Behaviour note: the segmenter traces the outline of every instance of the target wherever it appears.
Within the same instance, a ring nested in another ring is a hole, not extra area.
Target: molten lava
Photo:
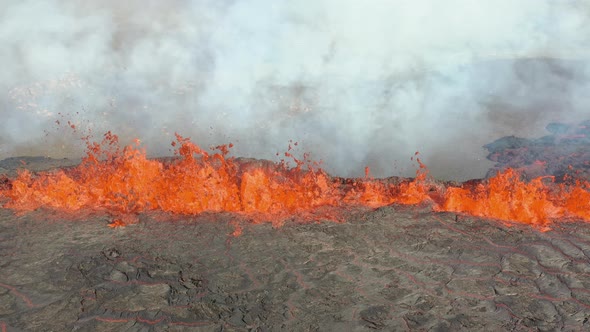
[[[427,168],[418,160],[420,166],[415,179],[406,181],[392,181],[371,179],[367,167],[365,179],[344,179],[331,177],[304,155],[304,160],[298,160],[288,152],[284,154],[295,161],[296,166],[290,169],[285,162],[248,161],[227,156],[229,146],[219,146],[212,155],[178,134],[174,143],[176,158],[166,161],[148,158],[138,144],[120,149],[117,136],[107,132],[101,144],[87,142],[87,154],[79,166],[34,174],[27,170],[20,171],[15,179],[0,178],[0,197],[4,197],[4,207],[21,212],[31,211],[43,207],[65,212],[89,211],[106,212],[114,216],[111,226],[118,227],[134,221],[134,216],[142,212],[157,210],[181,214],[198,214],[204,212],[230,212],[248,215],[255,221],[268,220],[279,222],[291,216],[312,213],[322,207],[341,207],[344,212],[347,207],[364,206],[373,208],[393,204],[411,204],[430,203],[435,211],[457,212],[471,215],[546,226],[551,220],[568,218],[590,221],[590,184],[581,181],[557,184],[552,177],[541,177],[528,182],[522,180],[516,171],[509,169],[486,181],[466,183],[461,186],[440,185],[428,178]],[[340,216],[328,215],[324,218],[339,220]]]
[[[452,187],[446,188],[444,203],[434,208],[438,211],[449,211],[465,213],[476,216],[487,217],[509,221],[514,221],[544,226],[549,222],[557,220],[578,219],[590,222],[590,184],[585,181],[576,181],[572,184],[568,185],[564,183],[554,184],[554,177],[538,177],[529,182],[523,181],[518,173],[510,168],[487,181],[470,188],[462,188]]]

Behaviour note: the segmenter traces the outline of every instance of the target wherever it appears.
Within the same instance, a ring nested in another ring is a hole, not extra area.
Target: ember
[[[118,227],[134,222],[138,213],[155,210],[181,214],[198,214],[204,212],[230,212],[248,215],[255,221],[270,220],[279,226],[288,217],[309,215],[338,221],[343,219],[344,214],[326,213],[320,216],[313,214],[323,207],[339,207],[343,208],[359,206],[374,208],[392,204],[430,204],[435,211],[447,211],[545,226],[554,219],[574,218],[590,221],[590,184],[584,180],[556,183],[551,176],[538,177],[526,182],[519,171],[508,168],[488,180],[468,182],[460,185],[441,184],[429,178],[426,166],[417,158],[419,166],[414,180],[386,179],[371,179],[367,167],[364,179],[343,179],[331,177],[306,155],[299,161],[289,151],[284,155],[293,160],[297,166],[290,168],[285,161],[276,163],[227,157],[230,146],[218,146],[216,153],[208,153],[188,139],[178,135],[172,144],[178,157],[168,161],[148,159],[138,140],[133,145],[120,149],[117,135],[107,132],[101,144],[87,142],[87,154],[79,166],[35,174],[23,169],[14,179],[0,178],[0,195],[6,198],[4,206],[23,213],[44,207],[68,213],[83,210],[114,214],[110,227]]]

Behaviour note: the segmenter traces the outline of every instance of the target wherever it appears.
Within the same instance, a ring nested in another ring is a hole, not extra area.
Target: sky
[[[0,15],[0,60],[3,64],[0,79],[0,158],[28,155],[41,155],[58,158],[82,156],[84,144],[77,138],[90,130],[98,139],[107,129],[119,135],[123,144],[139,138],[151,156],[169,155],[175,131],[204,147],[233,142],[233,155],[277,160],[276,153],[286,151],[290,140],[298,142],[297,153],[309,152],[331,174],[342,176],[362,176],[367,165],[374,176],[411,176],[417,167],[410,159],[416,150],[436,178],[461,180],[482,177],[490,166],[482,145],[506,135],[530,137],[545,135],[545,124],[555,121],[573,123],[590,118],[590,1],[546,0],[368,0],[312,0],[292,1],[268,0],[137,1],[1,0],[4,8]],[[77,134],[64,125],[69,120],[77,126]]]

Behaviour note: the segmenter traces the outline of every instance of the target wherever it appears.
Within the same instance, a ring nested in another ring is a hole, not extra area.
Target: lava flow
[[[295,161],[296,167],[289,168],[285,162],[277,163],[239,159],[227,156],[229,146],[219,146],[212,155],[179,134],[174,144],[176,157],[168,160],[148,159],[138,144],[120,149],[117,136],[108,132],[101,143],[87,143],[87,154],[78,167],[35,173],[22,169],[14,179],[0,179],[0,195],[4,201],[4,207],[20,212],[32,211],[44,207],[68,213],[82,211],[104,212],[116,216],[111,226],[120,226],[133,221],[133,216],[146,211],[158,210],[180,214],[198,214],[204,212],[229,212],[247,215],[255,221],[270,220],[276,223],[295,215],[301,216],[312,215],[323,207],[339,207],[342,215],[323,215],[324,219],[341,220],[348,208],[356,206],[377,207],[393,204],[430,204],[433,210],[455,212],[484,217],[546,226],[551,221],[571,219],[590,221],[590,184],[582,181],[556,184],[552,177],[542,177],[526,182],[516,171],[509,169],[486,181],[469,182],[459,186],[444,185],[429,178],[427,168],[418,160],[420,166],[413,180],[372,179],[367,176],[363,179],[343,179],[330,176],[305,156],[301,161],[288,153],[284,154]]]

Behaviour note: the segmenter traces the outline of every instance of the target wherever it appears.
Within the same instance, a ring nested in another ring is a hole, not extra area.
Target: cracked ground
[[[65,221],[45,210],[17,216],[10,210],[0,209],[0,331],[397,331],[581,331],[590,329],[590,224],[574,222],[562,223],[545,232],[526,225],[510,224],[447,213],[434,213],[428,207],[395,205],[374,210],[354,211],[344,223],[322,222],[302,224],[292,221],[277,229],[268,224],[250,224],[232,214],[205,214],[189,217],[142,213],[139,223],[115,229],[107,227],[108,217],[95,216]],[[231,236],[237,222],[244,227],[241,237]]]

